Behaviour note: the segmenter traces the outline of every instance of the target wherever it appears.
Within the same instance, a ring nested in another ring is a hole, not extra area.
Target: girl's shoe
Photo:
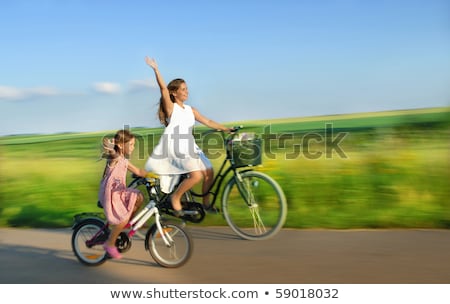
[[[113,246],[111,247],[106,244],[104,244],[103,247],[107,253],[112,257],[110,258],[117,259],[121,259],[122,257],[122,256],[118,250],[117,247]]]

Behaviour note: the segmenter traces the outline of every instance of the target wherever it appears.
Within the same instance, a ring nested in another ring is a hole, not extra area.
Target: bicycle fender
[[[77,221],[76,220],[72,226],[72,230],[74,230],[78,228],[79,226],[88,222],[97,223],[101,225],[104,225],[105,223],[105,221],[98,217],[93,216],[91,217],[86,217]]]
[[[145,237],[145,250],[148,251],[149,251],[149,242],[150,234],[151,234],[153,230],[157,230],[157,226],[155,222],[148,230]]]

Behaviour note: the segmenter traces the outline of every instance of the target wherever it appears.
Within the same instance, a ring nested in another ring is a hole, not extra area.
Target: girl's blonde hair
[[[123,153],[119,145],[120,143],[123,146],[135,137],[134,133],[133,135],[129,130],[121,130],[117,131],[113,139],[103,138],[103,147],[102,158],[112,159],[116,158]]]
[[[173,80],[167,85],[167,88],[169,92],[172,103],[176,102],[175,98],[172,94],[172,93],[177,91],[181,85],[181,84],[185,83],[185,82],[182,78],[178,78]],[[159,102],[158,117],[161,123],[166,127],[169,123],[169,118],[165,108],[164,107],[162,97],[161,97]]]

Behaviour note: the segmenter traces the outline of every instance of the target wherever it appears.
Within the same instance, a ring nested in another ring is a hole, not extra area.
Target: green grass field
[[[450,108],[432,108],[426,109],[315,117],[291,118],[263,121],[234,122],[226,125],[242,124],[249,131],[255,132],[264,138],[263,166],[257,168],[272,176],[282,185],[287,197],[289,209],[286,227],[299,228],[335,228],[339,229],[360,228],[450,228],[449,154]],[[73,215],[80,212],[102,212],[96,207],[98,186],[104,165],[104,161],[97,161],[100,154],[100,143],[103,136],[114,134],[113,130],[103,132],[8,136],[0,137],[0,226],[27,227],[66,227],[71,225]],[[131,161],[137,165],[142,166],[161,132],[162,128],[152,129],[137,128],[131,130],[139,135],[137,147]],[[199,135],[206,128],[198,127],[195,132],[199,137],[199,144],[208,152],[216,169],[222,158],[214,158],[215,153],[223,151],[214,140],[207,140]],[[201,225],[227,225],[221,216],[209,215]],[[342,136],[336,147],[332,142]]]

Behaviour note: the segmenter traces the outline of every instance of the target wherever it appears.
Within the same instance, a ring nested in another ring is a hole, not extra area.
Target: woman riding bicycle
[[[187,178],[183,180],[176,190],[171,196],[171,202],[176,216],[182,216],[183,212],[181,204],[181,198],[184,193],[189,190],[203,179],[203,184],[202,189],[204,194],[209,191],[214,175],[212,165],[203,152],[197,145],[194,137],[192,133],[195,121],[214,129],[230,132],[231,129],[203,116],[195,109],[184,103],[188,98],[188,89],[186,83],[183,79],[174,79],[166,85],[159,71],[158,66],[155,60],[146,56],[145,61],[154,71],[161,93],[158,115],[161,123],[165,126],[164,132],[158,144],[154,149],[145,166],[146,170],[155,172],[160,175],[163,190],[168,193],[171,192],[171,184],[174,185],[172,178],[176,178],[181,174],[189,173]],[[203,196],[203,203],[205,210],[214,212],[210,206],[209,195]],[[166,188],[164,183],[168,183]]]

